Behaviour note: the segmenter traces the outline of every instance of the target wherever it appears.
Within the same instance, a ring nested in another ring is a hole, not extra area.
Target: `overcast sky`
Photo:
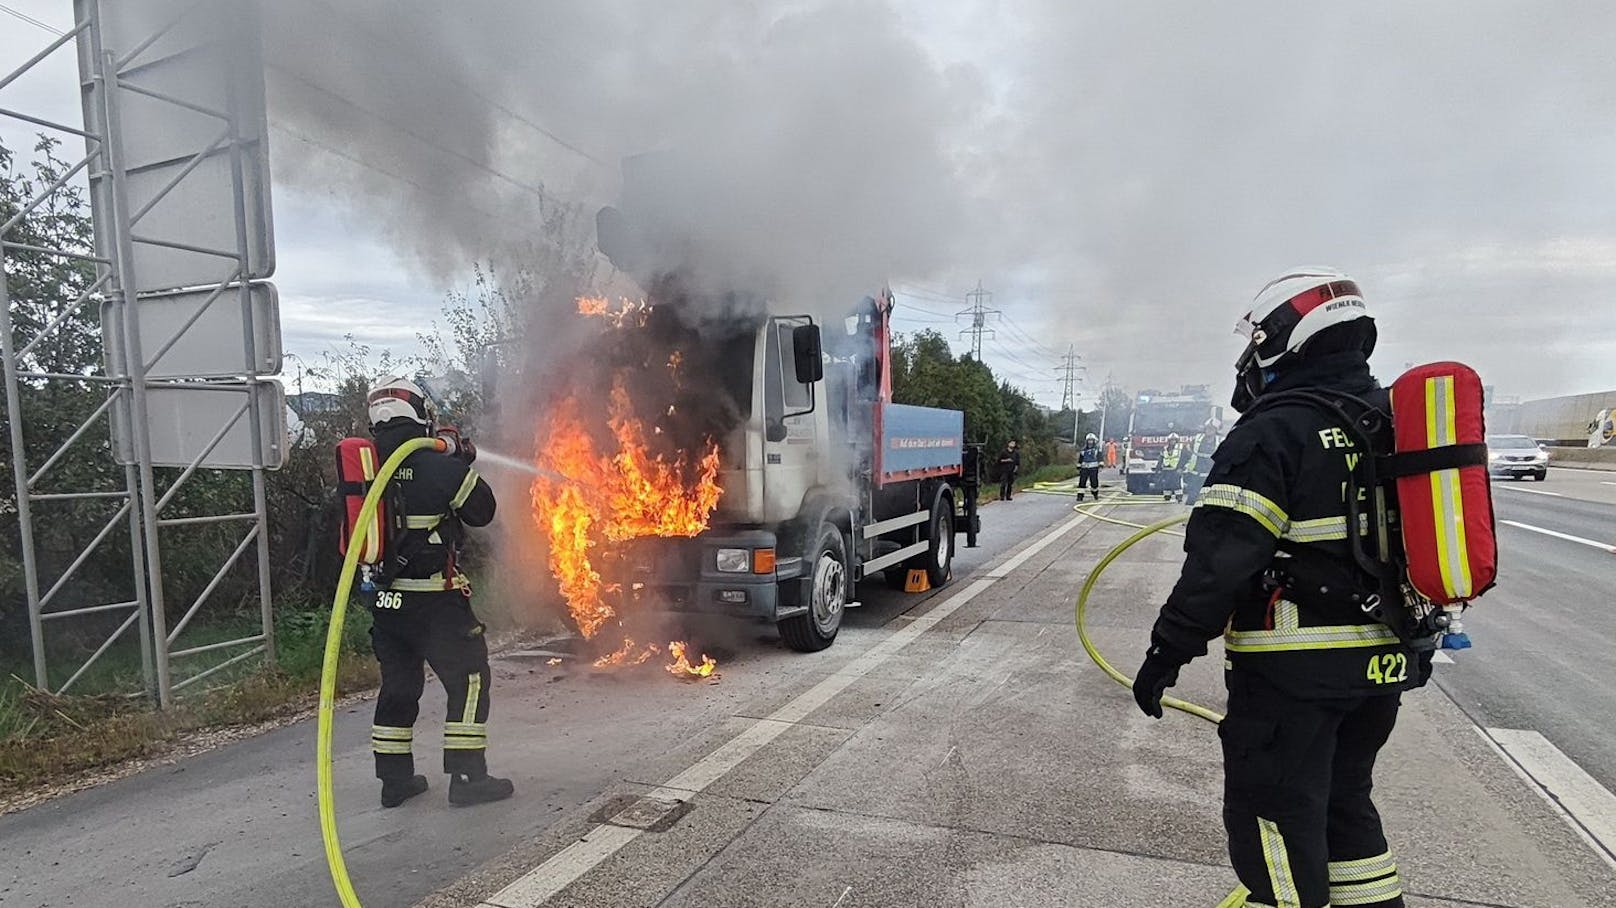
[[[1468,360],[1501,395],[1537,396],[1616,388],[1616,53],[1616,7],[1602,3],[1097,3],[1056,0],[803,0],[774,4],[627,1],[442,4],[286,0],[267,22],[279,285],[287,348],[312,360],[344,335],[406,351],[475,258],[518,263],[538,234],[546,199],[593,207],[613,199],[622,155],[673,147],[693,153],[691,225],[710,257],[751,262],[786,297],[838,300],[889,279],[900,292],[900,328],[938,328],[966,349],[952,318],[979,279],[1001,313],[985,359],[1051,405],[1060,399],[1056,356],[1072,345],[1085,359],[1089,395],[1111,374],[1128,389],[1209,381],[1224,393],[1240,343],[1230,332],[1246,301],[1273,274],[1293,264],[1333,264],[1357,276],[1382,327],[1377,370],[1388,381],[1409,361]],[[7,107],[75,113],[72,57],[1,94]],[[46,32],[0,14],[0,67],[8,70],[51,38]],[[67,0],[8,0],[8,5],[58,28],[68,25]]]

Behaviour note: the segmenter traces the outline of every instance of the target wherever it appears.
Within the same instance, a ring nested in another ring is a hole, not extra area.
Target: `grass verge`
[[[169,711],[153,711],[143,698],[112,694],[59,696],[35,688],[14,675],[0,680],[0,800],[21,791],[132,760],[158,755],[188,735],[204,729],[255,724],[289,715],[313,705],[317,693],[328,616],[318,611],[287,612],[277,623],[278,664],[274,669],[258,668],[181,697]],[[351,609],[344,633],[344,652],[339,668],[338,691],[344,693],[368,689],[378,682],[377,668],[368,648],[369,615],[363,608]]]

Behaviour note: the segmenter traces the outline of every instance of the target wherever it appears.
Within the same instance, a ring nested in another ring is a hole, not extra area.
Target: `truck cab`
[[[846,609],[857,605],[856,584],[869,576],[908,581],[911,570],[925,573],[925,585],[940,586],[949,580],[960,507],[974,491],[965,489],[962,412],[891,404],[888,350],[891,296],[865,299],[840,325],[823,326],[807,314],[757,315],[732,342],[736,367],[726,378],[734,390],[744,385],[744,418],[721,442],[719,479],[723,492],[709,529],[695,537],[635,539],[627,595],[644,596],[678,610],[716,612],[774,622],[789,646],[804,651],[823,649],[834,641]]]

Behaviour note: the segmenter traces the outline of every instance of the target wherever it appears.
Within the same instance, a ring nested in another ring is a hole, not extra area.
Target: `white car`
[[[1549,456],[1534,439],[1523,435],[1489,435],[1487,439],[1489,472],[1493,477],[1520,479],[1529,475],[1536,481],[1544,481],[1547,476]]]

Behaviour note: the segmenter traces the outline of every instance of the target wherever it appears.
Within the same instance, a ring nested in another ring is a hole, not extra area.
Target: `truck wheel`
[[[826,524],[821,527],[819,539],[813,549],[814,555],[809,564],[808,612],[785,619],[778,624],[782,638],[789,647],[800,652],[815,652],[830,647],[837,635],[844,614],[849,584],[846,549],[841,532],[834,525]]]
[[[929,540],[931,544],[928,552],[907,563],[907,567],[913,569],[923,569],[927,571],[929,584],[933,588],[941,587],[949,579],[954,551],[954,517],[951,498],[940,493],[933,504],[929,524]]]

